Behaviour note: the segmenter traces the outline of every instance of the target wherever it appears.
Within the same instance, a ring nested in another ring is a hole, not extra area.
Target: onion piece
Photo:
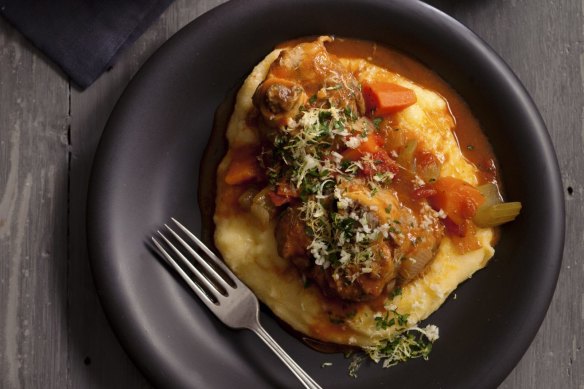
[[[397,161],[400,165],[408,170],[415,170],[414,161],[414,154],[416,150],[418,142],[414,139],[408,140],[406,144],[404,149],[400,152],[398,156]]]
[[[276,212],[276,208],[267,195],[271,188],[267,186],[254,196],[250,207],[250,211],[256,218],[262,226],[267,226],[270,220],[275,216]]]
[[[431,247],[423,247],[418,250],[414,250],[414,252],[408,257],[403,259],[399,271],[399,275],[401,279],[402,283],[407,283],[421,273],[434,256]]]
[[[425,165],[422,168],[418,163],[418,174],[423,181],[427,183],[431,183],[434,182],[440,178],[441,167],[439,163],[433,161],[432,163]]]
[[[252,188],[248,189],[239,196],[238,201],[239,204],[244,210],[249,211],[251,207],[254,197],[258,194],[258,190],[255,188]]]
[[[519,215],[521,208],[521,202],[504,202],[500,193],[498,187],[495,183],[488,183],[477,187],[485,199],[484,203],[478,208],[474,217],[473,218],[474,223],[480,227],[494,227],[512,221]]]
[[[485,208],[492,205],[502,203],[503,201],[502,197],[500,193],[497,185],[493,183],[489,183],[478,186],[477,189],[485,198],[485,202],[480,206]]]

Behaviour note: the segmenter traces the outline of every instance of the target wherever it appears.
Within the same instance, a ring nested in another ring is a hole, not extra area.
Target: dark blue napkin
[[[112,66],[117,56],[140,36],[146,29],[166,8],[173,0],[0,0],[0,13],[36,46],[63,69],[79,87],[84,89],[92,83],[106,70]]]

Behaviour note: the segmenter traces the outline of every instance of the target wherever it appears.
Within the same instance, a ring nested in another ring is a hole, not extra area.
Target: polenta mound
[[[229,149],[218,167],[215,221],[215,244],[229,266],[277,316],[299,332],[321,341],[361,347],[376,361],[384,359],[386,367],[411,357],[427,357],[439,329],[431,325],[421,328],[417,324],[439,308],[458,285],[487,264],[493,253],[494,228],[499,221],[474,219],[494,207],[517,203],[502,203],[497,186],[494,157],[482,133],[465,134],[464,139],[475,139],[470,157],[462,151],[454,132],[460,129],[450,107],[463,114],[471,132],[480,128],[466,106],[432,73],[412,71],[422,67],[418,64],[403,71],[412,60],[371,43],[322,37],[313,41],[296,42],[270,52],[253,70],[240,88],[226,134]],[[519,213],[517,204],[504,214],[506,222]],[[405,354],[398,352],[403,346],[410,350]]]

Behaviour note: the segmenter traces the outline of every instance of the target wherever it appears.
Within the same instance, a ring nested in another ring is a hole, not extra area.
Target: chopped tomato
[[[450,225],[445,223],[446,230],[450,237],[453,244],[455,248],[458,253],[463,254],[480,248],[481,245],[477,238],[475,234],[476,230],[475,226],[471,220],[465,220],[464,223],[459,226],[456,226],[452,221]],[[458,233],[454,233],[448,228],[453,228],[454,225],[457,230],[458,228]],[[444,219],[445,222],[449,220],[448,218]]]
[[[422,150],[416,154],[416,159],[418,167],[419,166],[426,167],[432,165],[439,164],[440,162],[436,156],[430,152],[423,150]]]
[[[396,162],[392,159],[390,157],[385,150],[380,150],[371,154],[371,160],[373,161],[373,165],[364,163],[361,173],[366,176],[371,176],[377,173],[383,173],[390,172],[396,175],[399,171],[399,167]]]
[[[272,191],[271,191],[267,193],[272,203],[276,206],[280,206],[290,202],[291,198],[287,196],[282,196]]]
[[[298,189],[291,185],[291,184],[284,182],[280,182],[277,184],[276,193],[281,196],[296,198],[300,196]]]
[[[434,182],[439,178],[441,169],[441,164],[439,159],[433,154],[426,151],[422,151],[417,153],[415,157],[416,163],[416,171],[419,176],[426,182]]]
[[[477,209],[485,200],[484,196],[473,186],[459,179],[451,177],[441,177],[431,187],[436,190],[436,194],[428,197],[429,204],[436,210],[442,209],[453,223],[460,226],[475,215]]]
[[[260,181],[263,177],[263,173],[257,159],[257,151],[255,147],[241,147],[243,148],[236,149],[232,151],[231,161],[227,170],[225,177],[225,182],[230,185],[237,185],[255,181]]]
[[[423,186],[416,189],[412,192],[412,198],[416,200],[427,198],[433,196],[437,194],[437,190],[432,187],[425,185],[427,186]]]
[[[455,236],[463,237],[466,235],[467,231],[467,224],[465,223],[457,224],[454,222],[448,217],[442,220],[442,221],[448,235]]]
[[[288,183],[284,182],[279,182],[277,185],[275,190],[267,193],[270,199],[275,206],[279,206],[283,205],[292,201],[300,196],[298,190],[293,186]]]
[[[416,103],[417,100],[415,92],[412,90],[393,83],[383,82],[372,82],[364,84],[362,90],[367,110],[367,112],[370,112],[375,115],[385,115],[397,112],[410,106]]]

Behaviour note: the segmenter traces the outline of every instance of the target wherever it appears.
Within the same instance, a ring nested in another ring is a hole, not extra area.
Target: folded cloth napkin
[[[166,8],[173,0],[0,0],[0,13],[52,60],[60,66],[63,70],[77,85],[83,89],[90,85],[106,70],[112,66],[118,54],[136,40],[146,29]]]

